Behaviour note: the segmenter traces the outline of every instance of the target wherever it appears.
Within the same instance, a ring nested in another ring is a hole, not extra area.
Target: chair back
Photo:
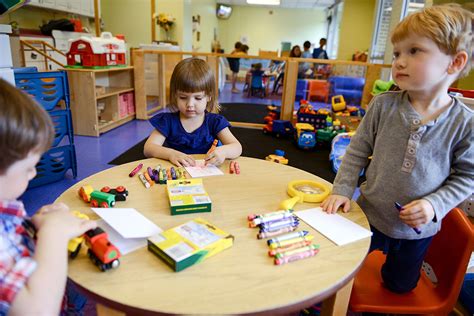
[[[445,217],[442,222],[442,226],[440,231],[433,239],[425,258],[425,262],[429,263],[433,269],[438,280],[438,283],[435,290],[439,296],[444,298],[450,302],[446,303],[451,306],[455,306],[461,288],[469,261],[474,248],[474,226],[460,208],[453,208]]]
[[[263,87],[263,76],[264,72],[263,71],[253,70],[251,76],[252,76],[251,83],[251,88],[256,89],[262,89]]]
[[[278,51],[272,51],[260,50],[259,48],[259,55],[257,56],[262,57],[269,58],[278,57]]]

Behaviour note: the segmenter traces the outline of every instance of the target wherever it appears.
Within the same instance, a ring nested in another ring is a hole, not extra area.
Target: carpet
[[[233,127],[230,129],[234,135],[241,143],[243,147],[243,151],[242,156],[264,159],[268,155],[273,153],[277,149],[285,150],[285,156],[289,161],[289,165],[301,169],[318,176],[328,181],[333,182],[335,174],[332,170],[329,158],[330,148],[321,148],[310,151],[306,151],[298,148],[291,139],[281,139],[268,135],[264,135],[262,130]],[[143,154],[143,149],[146,139],[140,142],[109,162],[109,164],[118,165],[146,158]]]
[[[232,103],[222,103],[221,106],[221,110],[219,114],[223,115],[228,121],[239,122],[264,124],[263,118],[267,115],[267,105],[263,104]]]

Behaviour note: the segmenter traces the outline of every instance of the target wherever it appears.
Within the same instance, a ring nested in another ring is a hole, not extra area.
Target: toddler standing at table
[[[366,115],[349,145],[334,183],[333,192],[321,205],[326,212],[334,214],[341,205],[346,213],[361,170],[367,165],[369,156],[373,156],[366,174],[367,181],[361,185],[358,203],[367,215],[373,233],[370,250],[381,249],[387,254],[381,273],[385,286],[393,292],[402,293],[408,292],[415,288],[419,279],[421,266],[433,236],[440,230],[442,219],[450,210],[468,197],[474,190],[474,176],[473,111],[457,99],[448,94],[448,88],[457,79],[468,74],[471,67],[472,51],[472,13],[457,6],[446,5],[430,7],[410,15],[398,24],[391,37],[394,48],[394,58],[392,66],[392,76],[402,91],[382,93],[374,98]]]
[[[144,156],[166,159],[178,166],[195,166],[195,159],[189,154],[206,154],[216,138],[223,144],[207,155],[206,160],[208,164],[221,165],[225,159],[233,159],[239,157],[242,151],[241,145],[231,132],[229,123],[224,117],[212,112],[217,112],[219,108],[214,75],[208,64],[203,60],[196,58],[187,58],[178,63],[173,72],[170,84],[170,97],[171,103],[167,106],[171,112],[157,114],[149,120],[155,128],[146,142],[144,148]]]
[[[66,285],[68,256],[67,245],[69,240],[82,234],[86,231],[96,227],[95,222],[80,219],[70,213],[67,206],[61,203],[44,206],[31,220],[27,218],[22,202],[17,200],[27,188],[28,183],[36,174],[35,166],[38,162],[42,153],[50,147],[54,135],[52,123],[47,113],[28,96],[4,81],[0,80],[0,169],[0,315],[58,315],[62,306],[62,316],[71,311],[67,311],[68,304],[63,298]]]

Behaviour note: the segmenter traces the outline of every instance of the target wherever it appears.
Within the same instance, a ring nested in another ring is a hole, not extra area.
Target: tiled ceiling
[[[335,3],[341,0],[280,0],[280,6],[263,6],[266,7],[273,8],[277,7],[284,8],[296,8],[300,9],[317,8],[327,8],[331,6]],[[247,6],[257,6],[253,5],[247,4],[247,0],[217,0],[217,3],[228,4],[226,5]],[[263,5],[258,5],[259,7]]]

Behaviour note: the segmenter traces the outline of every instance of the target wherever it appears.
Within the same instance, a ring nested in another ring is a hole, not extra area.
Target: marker
[[[313,237],[315,236],[307,235],[309,236],[298,237],[291,239],[285,240],[280,242],[272,243],[268,246],[272,249],[275,249],[281,247],[287,246],[298,242],[306,241],[310,241],[315,238]]]
[[[256,235],[258,239],[262,239],[276,236],[282,234],[294,231],[297,228],[292,226],[287,226],[275,231],[269,232],[264,232],[266,231],[260,232]]]
[[[394,203],[396,208],[399,212],[403,210],[403,208],[401,204],[397,202]],[[421,234],[421,230],[420,230],[416,227],[411,228],[418,234]]]
[[[269,245],[272,243],[279,242],[290,239],[298,237],[302,237],[306,236],[309,232],[307,231],[297,231],[299,232],[294,232],[287,234],[274,238],[268,240],[267,243]]]
[[[314,256],[319,252],[319,249],[314,249],[312,250],[308,250],[304,252],[300,252],[290,256],[281,258],[275,257],[274,261],[275,265],[280,265],[307,258]]]
[[[138,170],[139,172],[143,166],[143,164],[141,163],[130,172],[129,177],[133,177],[137,172],[138,174]]]
[[[274,249],[269,250],[268,255],[274,257],[272,256],[276,256],[276,254],[283,253],[287,251],[296,249],[307,246],[311,244],[311,241],[303,241],[299,242],[288,245]]]
[[[139,178],[143,184],[147,189],[150,188],[150,184],[147,180],[143,174],[139,174]]]

